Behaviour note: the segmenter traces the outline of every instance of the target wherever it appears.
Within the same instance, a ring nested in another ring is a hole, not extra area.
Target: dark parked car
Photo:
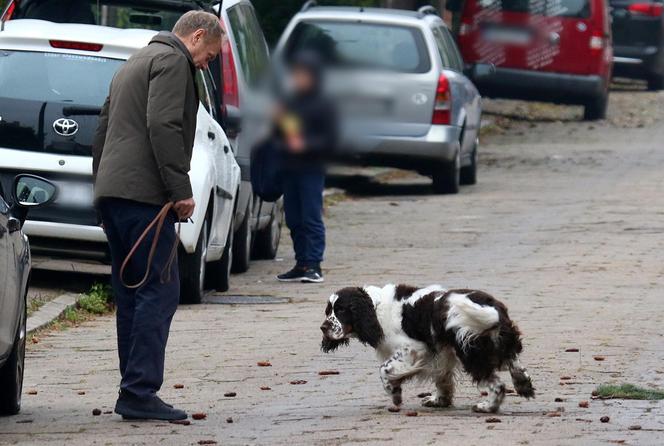
[[[612,27],[614,43],[614,75],[643,79],[647,81],[649,90],[660,90],[664,88],[664,5],[661,0],[652,2],[633,0],[611,0],[610,5],[612,9]]]
[[[31,262],[28,240],[21,230],[29,208],[47,203],[55,198],[56,190],[54,185],[43,179],[29,175],[17,175],[10,196],[0,187],[0,415],[12,415],[18,413],[20,409],[24,366],[27,311],[26,299]]]
[[[78,23],[107,26],[118,28],[135,28],[157,30],[170,30],[185,11],[202,9],[218,15],[229,37],[220,49],[221,63],[218,59],[209,65],[219,92],[221,106],[220,123],[231,141],[232,147],[241,170],[241,183],[234,220],[235,233],[233,243],[233,272],[239,273],[248,270],[250,258],[275,259],[280,240],[283,217],[283,206],[281,200],[276,203],[265,203],[253,194],[249,177],[251,148],[261,133],[262,112],[266,110],[257,91],[257,86],[267,73],[269,65],[269,51],[251,2],[247,0],[206,1],[200,0],[10,0],[2,16],[2,20],[28,19],[39,19],[62,23]],[[227,124],[238,119],[241,112],[243,132],[231,132]]]

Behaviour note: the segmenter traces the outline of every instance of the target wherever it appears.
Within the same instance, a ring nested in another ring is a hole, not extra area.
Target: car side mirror
[[[241,131],[242,123],[242,114],[239,108],[234,106],[229,105],[225,105],[223,109],[223,127],[226,134],[229,139],[235,139]]]
[[[13,216],[19,220],[22,226],[27,216],[29,208],[46,205],[56,199],[57,193],[57,187],[49,181],[38,176],[26,174],[20,174],[15,177],[12,190],[12,195],[13,201],[12,212]]]
[[[496,70],[494,64],[481,63],[477,63],[472,65],[465,70],[467,76],[472,80],[476,80],[492,76]]]

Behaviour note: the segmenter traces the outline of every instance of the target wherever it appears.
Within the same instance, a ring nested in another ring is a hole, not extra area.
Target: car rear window
[[[585,18],[590,16],[590,0],[478,0],[477,3],[481,9],[491,9],[501,11],[527,13],[535,15],[550,16]]]
[[[61,23],[77,23],[107,26],[122,28],[135,28],[157,30],[171,30],[178,19],[189,8],[183,7],[166,7],[144,6],[135,1],[109,0],[29,0],[20,3],[12,17],[16,19],[22,18],[46,20]]]
[[[115,72],[124,61],[84,55],[65,54],[44,52],[32,52],[0,50],[0,98],[28,100],[46,102],[59,102],[78,105],[101,106],[107,96],[110,83]]]
[[[318,52],[329,65],[341,68],[354,68],[388,70],[411,73],[424,73],[430,71],[431,65],[424,39],[420,30],[413,27],[382,24],[334,21],[307,21],[297,25],[288,41],[286,48],[286,56],[287,60],[300,51],[311,50]]]

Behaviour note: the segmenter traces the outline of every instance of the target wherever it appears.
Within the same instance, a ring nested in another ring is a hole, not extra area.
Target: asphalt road
[[[664,388],[664,323],[662,244],[664,229],[664,158],[663,94],[645,93],[624,85],[612,96],[609,120],[599,123],[578,122],[579,110],[518,103],[488,102],[492,122],[482,143],[479,183],[455,196],[432,195],[426,179],[408,173],[384,177],[384,182],[352,181],[344,185],[349,197],[327,210],[328,244],[325,285],[277,284],[272,277],[290,266],[290,243],[280,248],[281,261],[256,262],[248,273],[234,278],[231,294],[289,298],[289,303],[253,305],[204,305],[179,308],[170,338],[163,398],[189,411],[206,413],[207,419],[183,426],[152,422],[128,423],[111,414],[91,415],[94,408],[111,411],[117,390],[114,321],[110,316],[44,338],[28,349],[24,409],[20,416],[0,419],[0,444],[99,445],[143,444],[186,445],[212,440],[220,444],[524,444],[581,445],[604,444],[659,445],[664,437],[664,401],[591,400],[591,393],[600,383],[628,383]],[[454,407],[443,411],[420,407],[416,394],[432,389],[428,383],[412,383],[404,388],[404,412],[389,414],[377,371],[378,364],[371,350],[356,344],[329,356],[319,352],[319,329],[327,296],[340,286],[391,283],[483,288],[503,300],[525,335],[523,362],[533,376],[538,398],[528,401],[508,395],[495,424],[469,409],[482,396],[465,378],[460,381]],[[319,376],[319,370],[339,370],[339,375]],[[270,361],[272,367],[258,367],[257,361]],[[407,410],[418,411],[417,418],[404,415]]]

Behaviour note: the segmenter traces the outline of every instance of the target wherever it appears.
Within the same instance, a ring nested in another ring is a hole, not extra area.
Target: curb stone
[[[78,295],[70,294],[64,294],[46,303],[28,318],[26,328],[28,334],[49,324],[61,316],[66,310],[75,306],[79,297]]]

